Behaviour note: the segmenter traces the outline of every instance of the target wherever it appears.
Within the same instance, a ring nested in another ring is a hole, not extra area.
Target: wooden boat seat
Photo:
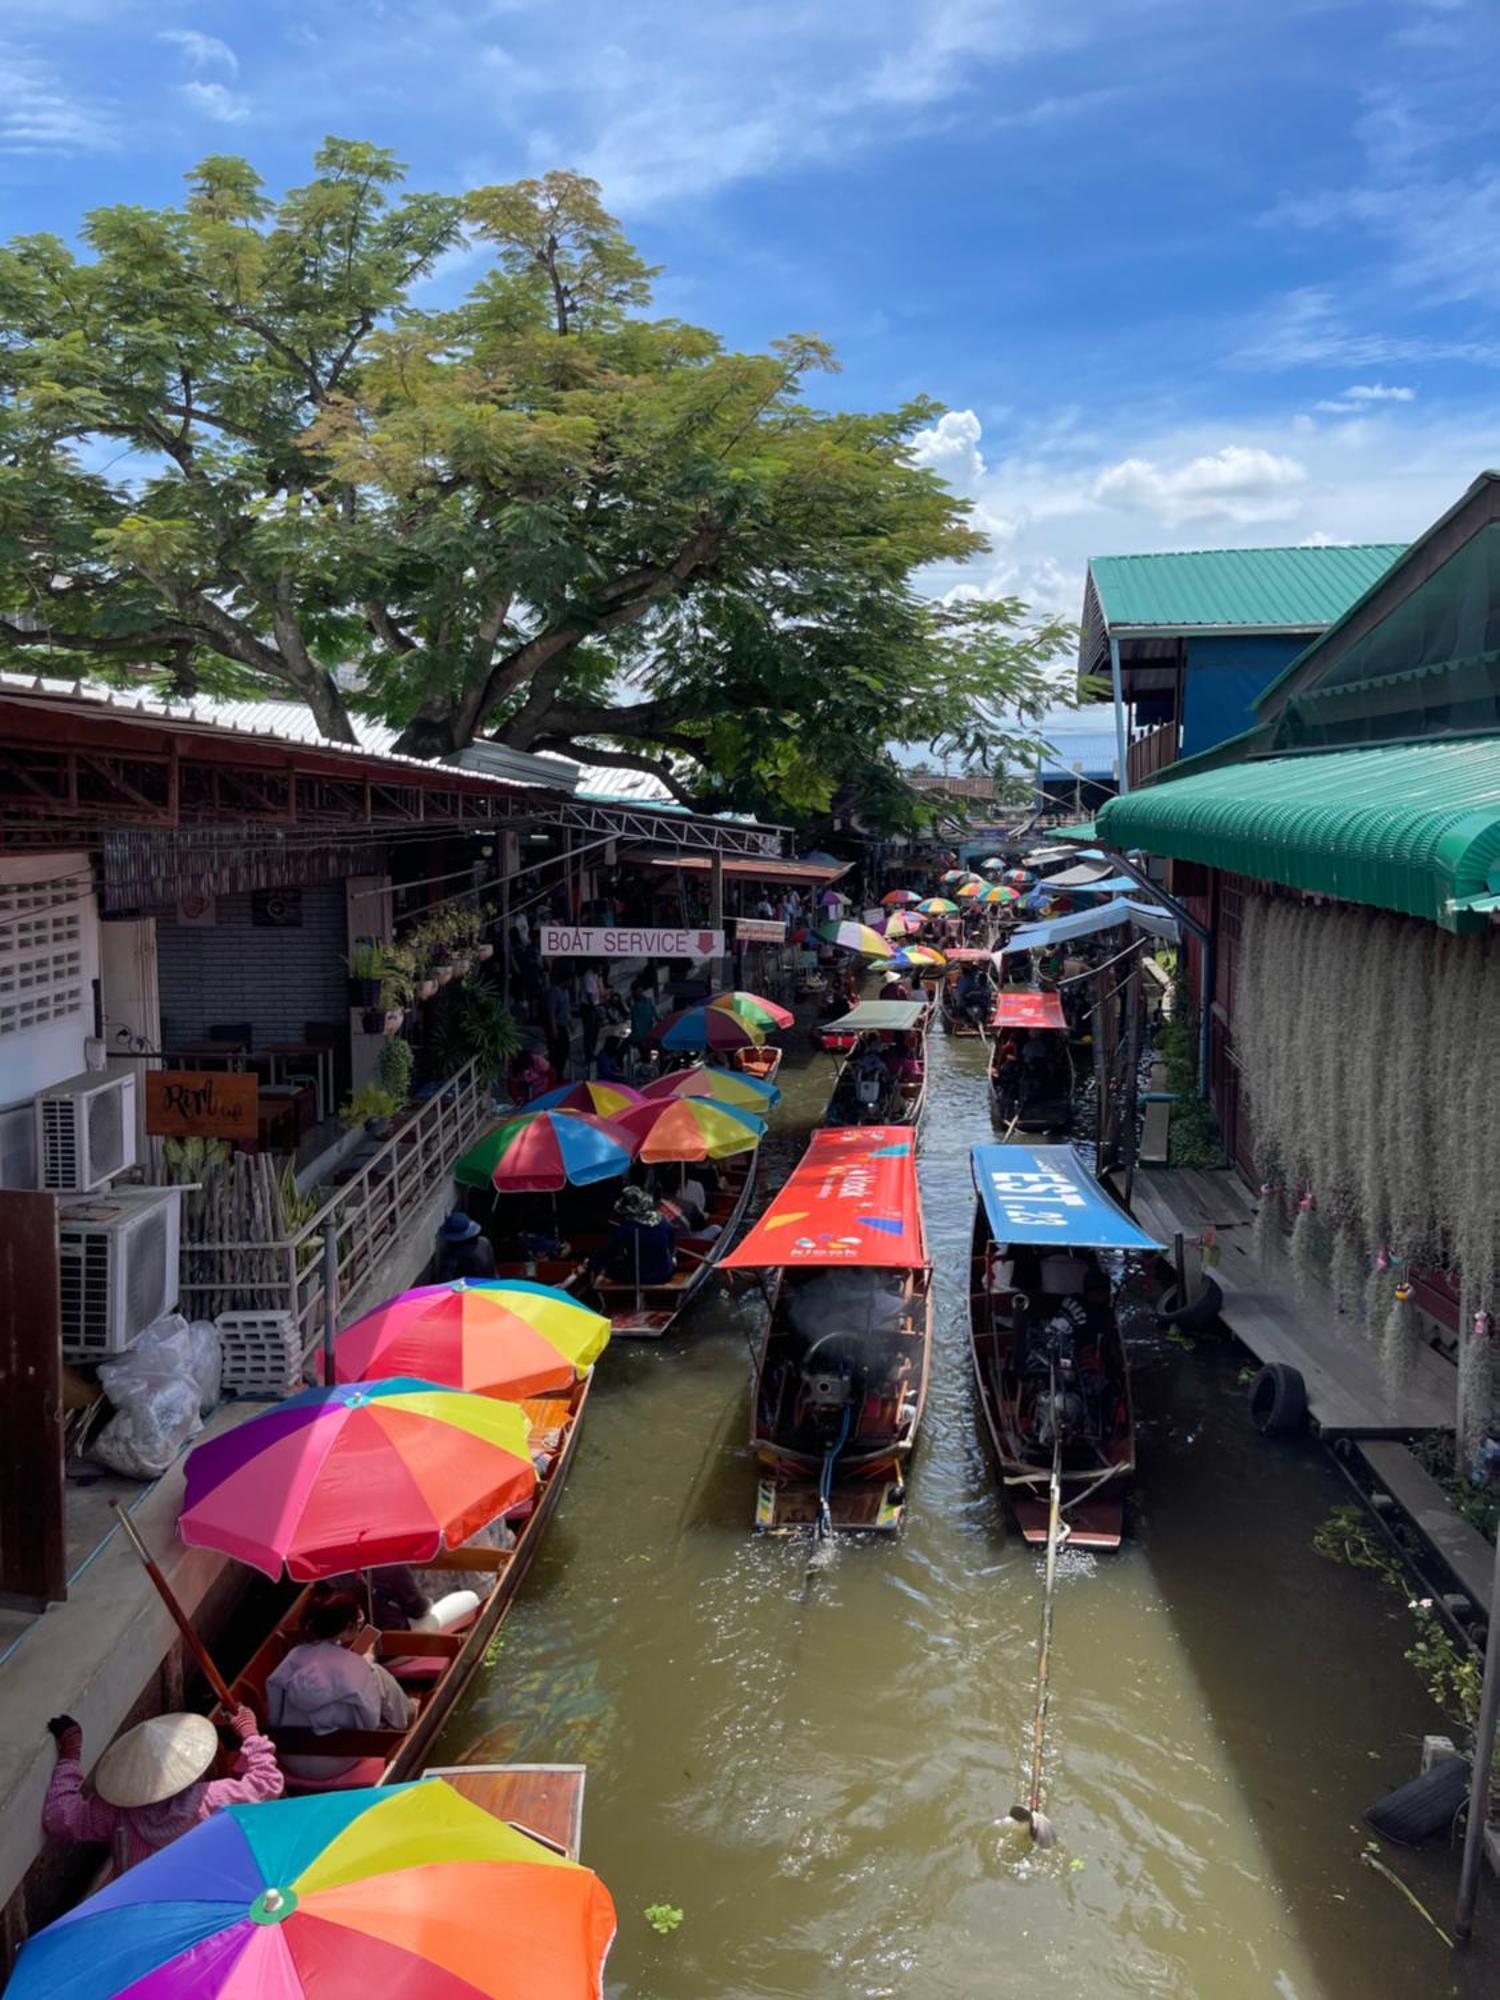
[[[352,1766],[337,1775],[318,1778],[284,1772],[286,1793],[292,1796],[307,1796],[377,1786],[381,1781],[387,1760],[379,1755],[359,1758]]]

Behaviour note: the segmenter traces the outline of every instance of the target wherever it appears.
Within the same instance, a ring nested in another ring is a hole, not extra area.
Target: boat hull
[[[602,1309],[610,1314],[612,1339],[660,1339],[670,1332],[703,1289],[719,1262],[733,1245],[742,1228],[755,1183],[758,1153],[749,1154],[730,1207],[722,1213],[711,1207],[710,1218],[721,1221],[720,1235],[708,1240],[684,1237],[678,1247],[679,1260],[697,1258],[691,1266],[675,1274],[673,1284],[660,1286],[600,1285],[595,1287]],[[610,1304],[623,1293],[629,1301],[624,1306]],[[737,1164],[730,1160],[725,1169]]]

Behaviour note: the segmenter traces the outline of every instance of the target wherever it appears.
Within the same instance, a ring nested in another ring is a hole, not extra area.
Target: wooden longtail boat
[[[428,1766],[422,1776],[441,1778],[453,1789],[494,1816],[574,1862],[580,1859],[586,1766],[574,1764],[562,1765],[476,1763],[447,1766]]]
[[[416,1704],[412,1720],[404,1729],[343,1730],[324,1734],[292,1728],[268,1731],[280,1751],[293,1755],[357,1759],[337,1788],[408,1779],[420,1773],[441,1726],[481,1662],[530,1565],[557,1504],[577,1446],[591,1379],[587,1376],[568,1391],[524,1400],[534,1453],[546,1451],[550,1464],[539,1480],[531,1512],[519,1526],[512,1547],[502,1550],[471,1546],[440,1553],[420,1568],[437,1571],[486,1571],[494,1577],[470,1624],[449,1633],[379,1632],[367,1625],[357,1641],[396,1676]],[[232,1686],[236,1700],[248,1704],[264,1725],[267,1717],[266,1683],[273,1670],[302,1636],[302,1626],[312,1587],[299,1593]],[[301,1785],[289,1776],[288,1789],[324,1789],[324,1784]]]
[[[1069,1028],[1058,993],[1034,988],[1003,989],[997,996],[990,1024],[992,1051],[989,1076],[992,1117],[1004,1131],[1066,1134],[1072,1127],[1075,1080]]]
[[[859,1126],[887,1124],[918,1125],[924,1107],[927,1077],[924,1035],[932,1014],[930,1004],[919,1000],[877,1001],[863,1002],[834,1025],[853,1035],[852,1045],[840,1065],[826,1115],[829,1126]]]
[[[957,990],[966,966],[982,966],[988,974],[991,966],[991,952],[975,947],[962,947],[948,954],[947,965],[939,995],[942,1024],[948,1035],[964,1038],[983,1038],[993,1002],[993,990],[987,986],[983,1004],[977,1011],[961,1011],[957,1003]]]
[[[757,1047],[743,1047],[732,1052],[732,1063],[740,1070],[764,1082],[774,1083],[781,1067],[785,1051],[780,1047],[770,1043]]]
[[[1058,1430],[1062,1433],[1063,1516],[1069,1541],[1081,1547],[1116,1548],[1122,1539],[1126,1493],[1137,1462],[1128,1360],[1116,1313],[1118,1285],[1099,1253],[1132,1254],[1159,1254],[1161,1246],[1145,1235],[1091,1176],[1072,1148],[986,1144],[972,1149],[976,1204],[970,1270],[970,1344],[982,1423],[1008,1499],[1027,1542],[1046,1542],[1050,1475]]]
[[[676,1242],[676,1267],[670,1280],[636,1285],[628,1279],[595,1278],[590,1288],[599,1301],[599,1309],[610,1316],[612,1337],[658,1339],[667,1334],[732,1246],[742,1226],[754,1186],[759,1149],[716,1162],[720,1183],[709,1204],[706,1222],[720,1225],[717,1236],[685,1235]]]
[[[775,1532],[795,1530],[896,1532],[905,1514],[907,1469],[922,1417],[930,1376],[933,1312],[931,1275],[916,1178],[914,1134],[907,1125],[820,1129],[789,1179],[726,1266],[774,1274],[767,1331],[757,1360],[749,1440],[763,1468],[754,1518],[758,1529]]]

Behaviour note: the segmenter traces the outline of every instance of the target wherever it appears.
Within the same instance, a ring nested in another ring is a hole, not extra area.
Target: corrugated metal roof
[[[1117,849],[1138,848],[1325,895],[1422,917],[1452,929],[1472,929],[1479,920],[1465,908],[1469,899],[1500,888],[1500,739],[1494,736],[1244,761],[1165,781],[1108,802],[1097,815],[1101,838]]]
[[[1343,614],[1404,553],[1405,544],[1252,548],[1095,557],[1088,568],[1106,626],[1188,632],[1209,629],[1319,630]]]
[[[432,761],[407,757],[393,750],[399,731],[365,715],[350,714],[357,745],[340,744],[324,737],[310,708],[297,701],[222,699],[201,695],[174,701],[149,688],[120,688],[98,681],[64,679],[0,671],[0,688],[80,700],[94,705],[222,730],[228,733],[293,742],[354,757],[376,757],[432,771]],[[646,772],[585,765],[552,752],[526,753],[486,744],[492,761],[459,765],[470,775],[514,785],[527,785],[572,792],[594,801],[654,806],[671,798],[663,784]]]

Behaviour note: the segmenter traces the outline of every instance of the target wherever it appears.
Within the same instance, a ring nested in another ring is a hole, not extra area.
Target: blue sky
[[[815,330],[834,342],[845,367],[819,394],[870,407],[926,391],[950,408],[922,450],[977,506],[994,554],[932,586],[1015,591],[1076,618],[1087,556],[1135,549],[1407,537],[1427,525],[1500,450],[1500,13],[1491,0],[632,0],[260,0],[257,5],[163,0],[4,0],[0,7],[0,227],[68,231],[90,205],[176,200],[185,168],[211,150],[245,152],[276,188],[301,177],[324,132],[371,138],[398,150],[417,185],[454,189],[566,165],[590,171],[664,277],[659,305],[753,346],[789,330]],[[434,286],[435,299],[470,276],[458,262]]]

